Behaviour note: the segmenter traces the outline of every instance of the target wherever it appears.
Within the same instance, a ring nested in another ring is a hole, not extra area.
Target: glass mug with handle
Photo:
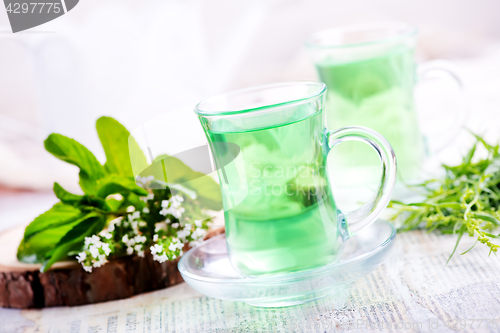
[[[207,137],[218,173],[223,199],[227,246],[231,263],[244,276],[293,271],[325,265],[336,260],[344,242],[352,234],[371,224],[387,206],[395,183],[396,175],[396,161],[391,146],[381,135],[370,129],[361,127],[347,127],[334,132],[324,129],[323,110],[326,85],[319,82],[291,82],[263,86],[231,92],[210,98],[198,104],[195,109]],[[342,142],[351,140],[361,141],[375,149],[382,163],[382,172],[379,189],[366,205],[353,212],[341,212],[336,206],[329,184],[326,168],[326,158],[331,148]]]
[[[320,80],[326,83],[328,90],[326,101],[326,118],[327,128],[334,129],[349,126],[364,126],[372,128],[384,136],[392,146],[398,159],[398,179],[405,183],[411,183],[419,179],[425,154],[428,149],[423,142],[439,141],[436,151],[447,145],[457,134],[465,119],[465,102],[452,120],[450,128],[441,129],[441,137],[422,138],[414,106],[415,66],[414,55],[417,29],[405,23],[386,22],[342,27],[323,31],[313,34],[306,44],[317,70]],[[359,173],[359,169],[364,169],[365,175],[364,180],[376,177],[378,168],[377,158],[364,147],[340,147],[336,162],[341,169]],[[431,61],[418,67],[418,79],[426,79],[432,77],[446,77],[452,79],[460,90],[462,85],[450,64],[444,61]],[[357,168],[351,168],[354,160]]]

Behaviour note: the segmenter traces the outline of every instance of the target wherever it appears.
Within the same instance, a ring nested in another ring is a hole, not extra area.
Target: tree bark
[[[17,247],[24,231],[24,227],[10,230],[0,234],[0,306],[11,308],[38,308],[56,306],[73,306],[126,298],[142,293],[164,288],[182,282],[183,280],[177,268],[178,259],[162,263],[154,261],[151,254],[147,253],[144,258],[136,256],[130,256],[111,260],[103,266],[94,269],[92,273],[87,273],[77,262],[67,262],[55,264],[52,269],[44,273],[39,272],[40,266],[24,264],[17,261],[16,255]],[[224,227],[209,232],[206,239],[224,232]]]

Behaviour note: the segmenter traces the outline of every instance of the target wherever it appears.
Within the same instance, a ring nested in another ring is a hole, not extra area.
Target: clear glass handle
[[[452,118],[451,125],[447,128],[442,129],[441,134],[436,136],[428,137],[428,141],[438,142],[437,146],[432,153],[436,153],[444,148],[457,137],[458,134],[465,122],[468,113],[468,109],[465,97],[463,83],[454,66],[451,62],[444,60],[432,60],[424,63],[418,66],[418,78],[420,83],[430,79],[439,78],[446,78],[455,83],[459,90],[457,98],[461,101],[461,106],[457,111],[456,115]]]
[[[390,144],[382,135],[371,129],[364,127],[347,127],[334,131],[330,131],[326,130],[325,137],[327,141],[325,154],[325,158],[333,147],[342,142],[347,141],[359,141],[367,144],[374,148],[378,155],[382,164],[382,169],[381,180],[379,188],[370,200],[360,208],[351,212],[341,212],[347,225],[346,230],[342,230],[344,239],[346,239],[374,222],[387,206],[390,200],[395,185],[396,177],[396,159],[395,154]]]

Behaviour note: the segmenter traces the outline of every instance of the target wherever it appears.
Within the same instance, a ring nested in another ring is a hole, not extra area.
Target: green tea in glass
[[[232,265],[243,275],[256,275],[292,271],[321,266],[335,262],[341,250],[343,242],[352,234],[372,223],[387,205],[395,182],[396,170],[394,153],[385,139],[374,131],[360,127],[344,128],[334,132],[327,131],[324,126],[323,109],[326,86],[321,82],[292,82],[246,89],[212,97],[197,105],[196,110],[207,137],[218,173],[223,199],[227,246]],[[365,206],[354,212],[341,212],[336,205],[330,188],[326,166],[326,158],[331,148],[342,141],[354,140],[366,143],[377,151],[383,166],[379,191]]]
[[[327,84],[328,90],[325,107],[327,128],[332,129],[355,125],[369,127],[382,134],[391,144],[398,159],[398,178],[407,184],[417,179],[420,173],[426,147],[420,130],[414,104],[414,86],[417,79],[415,61],[416,28],[403,23],[378,23],[338,28],[319,32],[313,35],[306,44],[315,64],[320,80]],[[363,168],[369,178],[378,172],[377,157],[369,151],[368,147],[354,148],[347,146],[340,147],[337,162],[343,170],[356,171],[352,164],[354,160],[357,168]],[[425,76],[432,72],[433,76],[444,74],[460,83],[455,74],[443,63],[434,62],[422,67],[421,76]],[[447,144],[456,133],[464,117],[464,110],[452,120],[454,129],[444,128],[447,134],[441,141]]]

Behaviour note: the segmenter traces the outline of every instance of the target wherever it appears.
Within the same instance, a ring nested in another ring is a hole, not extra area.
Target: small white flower
[[[106,243],[102,245],[102,249],[104,252],[107,257],[111,252],[111,250],[109,244]]]
[[[190,235],[190,231],[189,231],[185,229],[181,229],[183,230],[179,230],[177,233],[178,238],[182,240],[182,241],[186,241],[186,237]]]
[[[154,254],[160,253],[163,252],[163,247],[161,245],[157,244],[154,244],[156,245],[150,247],[151,253]]]
[[[159,238],[158,234],[154,234],[153,239],[154,242],[157,242],[158,240],[158,236]]]
[[[104,232],[106,231],[102,232],[101,231],[101,236],[102,236],[107,239],[108,239],[108,240],[112,238],[112,234],[108,232]]]
[[[156,223],[155,228],[155,232],[157,232],[161,230],[167,231],[167,227],[165,223],[161,222],[158,223]]]
[[[179,218],[181,217],[182,213],[184,213],[185,209],[181,207],[179,207],[179,208],[175,210],[172,214],[174,217]]]
[[[144,207],[146,208],[143,208],[142,212],[146,214],[149,214],[150,212],[149,208],[148,207]]]
[[[133,212],[135,211],[135,207],[131,205],[132,206],[128,206],[126,209],[126,212],[130,212],[128,213]]]
[[[176,251],[177,249],[181,249],[185,246],[184,245],[178,238],[174,238],[173,237],[172,242],[169,246],[169,250],[172,251]]]
[[[145,243],[147,240],[147,238],[148,237],[139,235],[134,238],[134,239],[136,243]]]
[[[170,202],[167,200],[163,200],[161,203],[161,207],[164,208],[168,208],[170,206]]]
[[[128,220],[131,222],[133,222],[139,219],[140,217],[140,212],[138,211],[134,211],[132,214],[128,215]]]
[[[184,200],[184,198],[183,197],[179,195],[174,195],[176,196],[173,196],[170,200],[178,202],[183,202]]]
[[[122,242],[126,244],[130,241],[129,240],[128,235],[124,235],[122,238]]]
[[[93,245],[92,244],[89,248],[89,251],[92,256],[92,257],[97,258],[99,255],[99,251],[97,247]]]
[[[135,250],[131,247],[127,247],[127,253],[128,255],[132,255],[134,251]]]
[[[146,177],[137,176],[136,181],[137,185],[138,185],[144,188],[150,181],[154,180],[154,176],[151,175]]]
[[[86,252],[82,252],[75,258],[77,259],[79,263],[81,263],[85,260],[87,255],[86,256]]]
[[[83,266],[83,269],[87,272],[91,273],[92,271],[92,266]]]
[[[202,221],[200,220],[195,220],[194,222],[196,226],[197,227],[201,227],[202,225]]]
[[[172,227],[176,229],[177,228],[179,227],[179,223],[172,223]]]
[[[137,253],[138,252],[141,251],[143,246],[140,244],[139,244],[135,246],[134,249]]]
[[[181,240],[185,241],[187,236],[189,235],[183,230],[179,230],[177,233],[177,235]]]
[[[190,247],[194,247],[199,245],[203,242],[199,240],[195,240],[193,241],[192,241],[189,243]]]
[[[141,200],[145,202],[150,201],[154,199],[154,195],[153,193],[149,193],[147,196],[143,197],[141,197]]]
[[[158,262],[162,263],[168,260],[168,258],[166,254],[164,254],[160,256],[156,256],[155,260],[160,261]]]
[[[144,251],[138,251],[137,255],[140,257],[144,257],[145,256]]]
[[[92,240],[90,237],[85,237],[84,244],[87,249],[90,244],[91,244]]]
[[[192,233],[191,237],[194,239],[202,238],[206,236],[207,232],[206,230],[199,228],[198,228]]]
[[[168,215],[169,211],[170,210],[163,208],[165,209],[160,210],[159,213],[159,214],[164,216]]]

